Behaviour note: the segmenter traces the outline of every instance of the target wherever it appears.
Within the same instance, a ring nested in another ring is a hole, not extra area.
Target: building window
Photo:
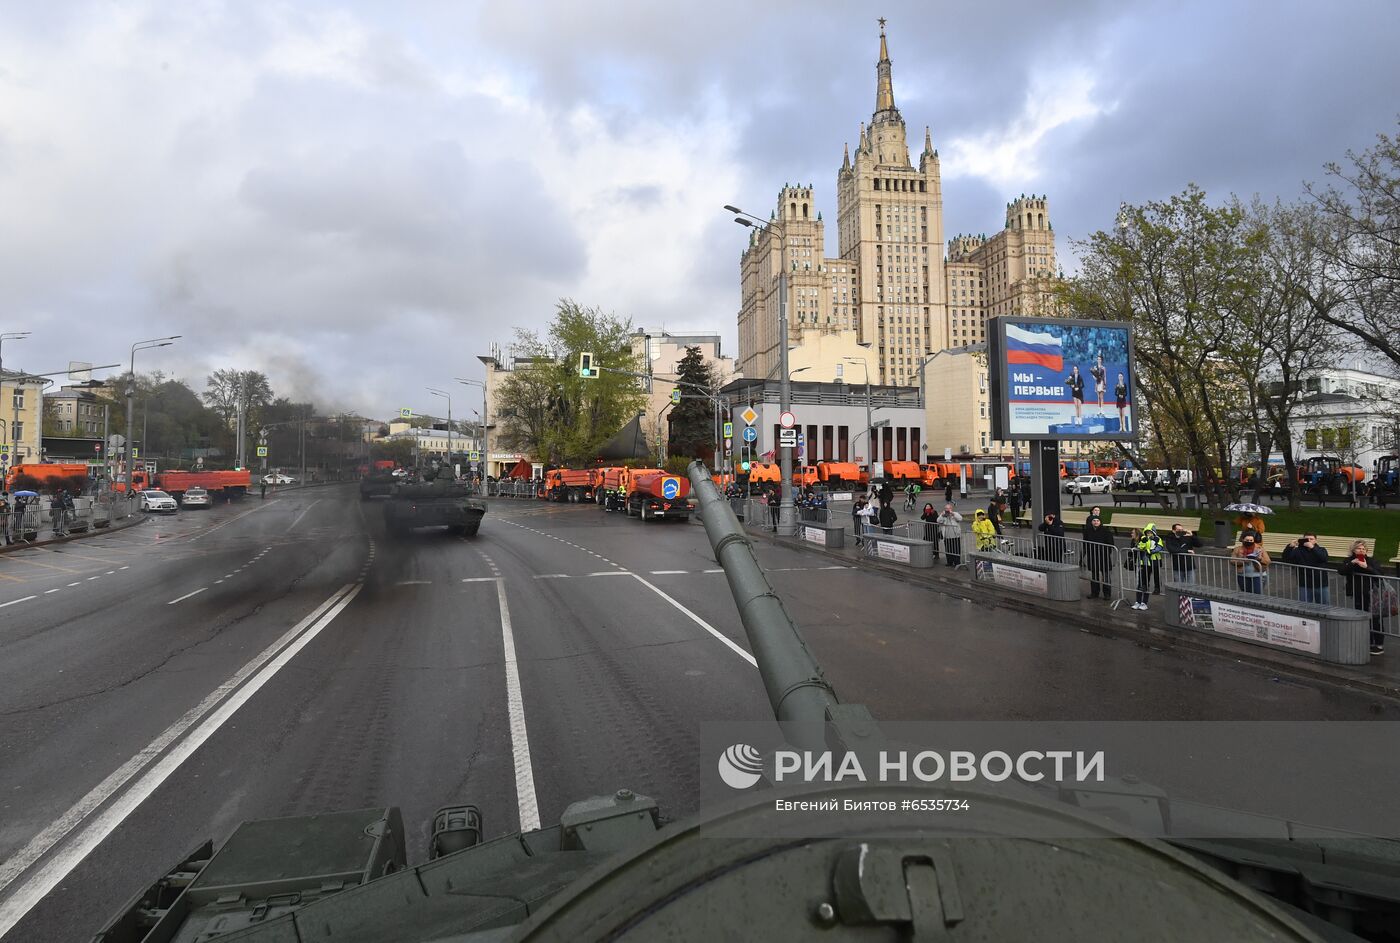
[[[23,421],[12,421],[11,430],[12,430],[11,441],[17,443],[24,438],[24,425]]]

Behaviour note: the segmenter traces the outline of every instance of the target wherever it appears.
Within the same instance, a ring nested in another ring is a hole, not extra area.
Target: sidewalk
[[[0,535],[0,555],[26,548],[59,544],[94,536],[112,533],[140,523],[145,519],[141,512],[134,508],[123,516],[120,504],[112,506],[109,523],[95,526],[94,519],[100,521],[104,518],[99,508],[85,515],[80,515],[76,524],[80,526],[87,525],[81,530],[74,530],[74,524],[70,524],[67,533],[61,536],[55,534],[49,513],[45,511],[39,515],[41,519],[37,527],[38,538],[34,540],[4,543],[4,537]],[[7,515],[0,518],[0,534],[8,533],[10,522]]]
[[[1073,603],[1040,599],[1008,591],[996,594],[991,605],[1056,619],[1077,630],[1128,640],[1153,647],[1224,657],[1298,678],[1320,681],[1375,695],[1400,699],[1400,651],[1376,657],[1367,666],[1343,666],[1220,637],[1168,627],[1157,612],[1166,596],[1154,596],[1149,611],[1135,611],[1123,604],[1114,610],[1111,602],[1085,598]],[[931,569],[916,569],[863,556],[849,539],[842,549],[827,549],[795,537],[779,537],[765,528],[745,523],[749,537],[832,558],[855,567],[875,571],[956,598],[984,604],[990,599],[987,586],[975,584],[965,568],[948,568],[940,561]]]

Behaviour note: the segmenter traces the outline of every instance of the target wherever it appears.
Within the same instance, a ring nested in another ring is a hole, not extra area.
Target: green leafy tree
[[[642,364],[631,352],[630,322],[564,298],[558,305],[555,320],[545,338],[528,331],[517,331],[515,368],[501,384],[496,400],[504,428],[500,440],[506,448],[529,454],[553,465],[590,463],[600,447],[640,411],[645,399],[637,378],[627,374],[640,372]],[[603,368],[595,378],[579,376],[579,354],[591,351],[595,367]]]
[[[1258,337],[1239,315],[1257,290],[1264,236],[1237,204],[1213,208],[1202,190],[1193,185],[1167,201],[1121,207],[1113,232],[1099,231],[1079,245],[1083,262],[1080,276],[1058,288],[1064,304],[1075,316],[1131,322],[1136,342],[1138,402],[1144,404],[1151,433],[1171,469],[1184,467],[1209,476],[1214,468],[1226,470],[1248,424],[1251,375],[1242,375],[1241,364],[1258,362]],[[1214,492],[1209,496],[1213,506],[1232,496]]]
[[[393,460],[398,466],[408,467],[413,465],[414,457],[413,452],[414,446],[410,439],[386,439],[372,443],[371,455],[374,460]]]
[[[712,401],[704,397],[701,391],[713,394],[717,391],[712,365],[706,362],[698,346],[689,346],[678,367],[677,373],[680,381],[681,401],[669,409],[667,416],[669,424],[668,454],[685,458],[700,458],[707,461],[713,461],[714,443],[714,411]]]

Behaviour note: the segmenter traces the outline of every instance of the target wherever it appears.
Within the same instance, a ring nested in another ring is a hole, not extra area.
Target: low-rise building
[[[1357,369],[1335,368],[1319,371],[1303,378],[1303,389],[1290,423],[1290,435],[1296,460],[1301,462],[1311,457],[1334,457],[1362,466],[1370,476],[1379,457],[1396,453],[1400,446],[1400,379]],[[1253,434],[1246,434],[1240,464],[1254,464],[1258,461],[1257,440]]]
[[[0,376],[0,457],[0,466],[41,461],[42,392],[46,384],[45,379],[6,369]]]
[[[886,460],[924,461],[925,449],[924,416],[916,387],[867,385],[860,383],[791,381],[791,408],[801,443],[793,458],[802,465],[824,461],[847,461],[870,467]],[[735,433],[735,464],[745,459],[768,461],[777,452],[782,409],[779,380],[744,379],[733,380],[720,391],[729,400]],[[873,455],[866,423],[875,426]],[[754,428],[754,440],[745,440],[744,429]],[[754,420],[750,423],[744,414],[751,408]]]

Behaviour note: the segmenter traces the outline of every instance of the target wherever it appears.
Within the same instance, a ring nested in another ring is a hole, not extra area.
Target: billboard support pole
[[[1056,515],[1057,520],[1061,520],[1061,510],[1059,484],[1059,440],[1032,440],[1030,444],[1032,503],[1036,520],[1042,520],[1049,512]]]

